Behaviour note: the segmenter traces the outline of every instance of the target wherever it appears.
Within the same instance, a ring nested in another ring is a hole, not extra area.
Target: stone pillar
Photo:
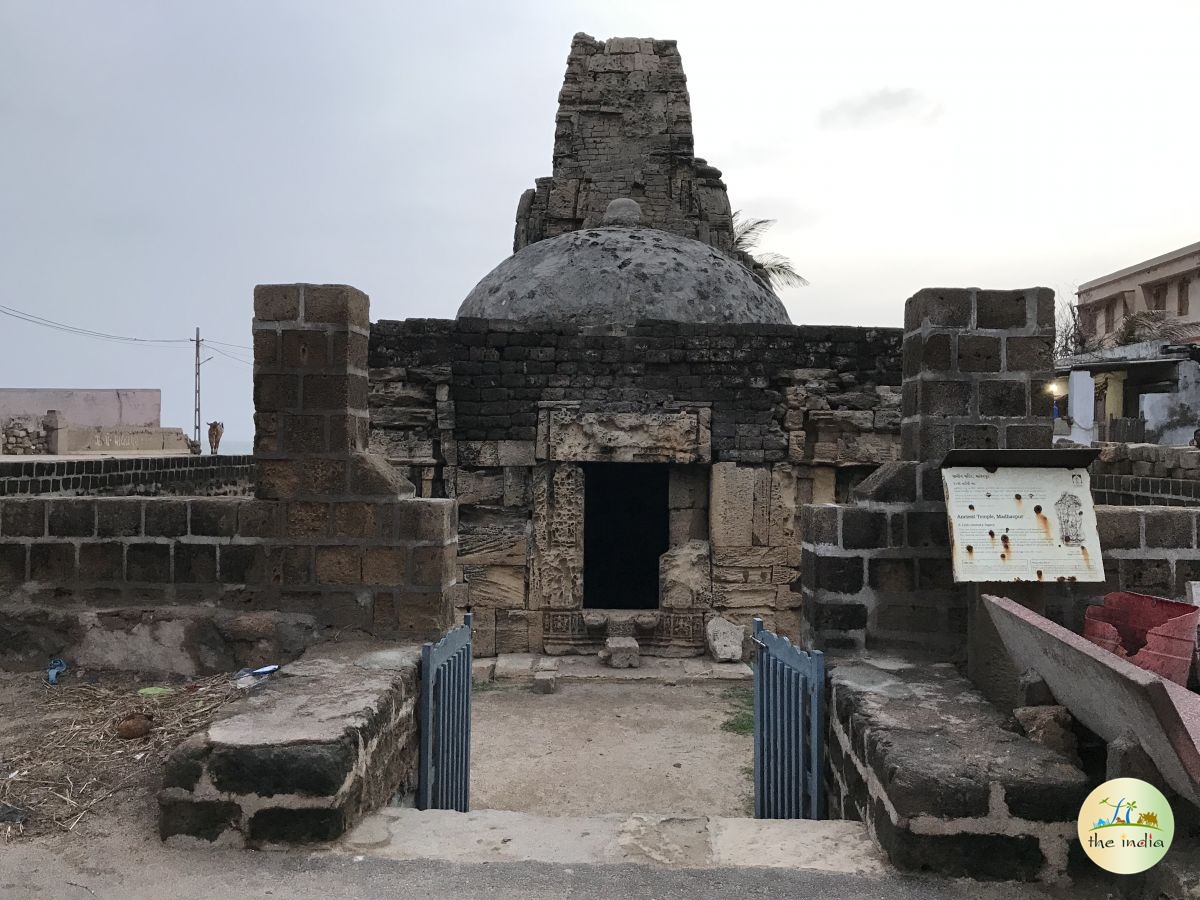
[[[254,372],[256,497],[269,500],[392,499],[414,496],[413,486],[380,457],[367,452],[369,427],[367,358],[369,335],[369,301],[367,295],[347,285],[258,285],[254,295]]]
[[[47,411],[42,423],[47,436],[47,453],[51,455],[61,455],[69,452],[67,437],[68,435],[66,417],[57,410],[52,409]]]
[[[958,448],[1051,448],[1053,425],[1048,413],[1033,414],[1044,406],[1040,394],[1053,369],[1054,295],[1047,287],[1008,291],[933,288],[921,290],[907,301],[905,309],[902,458],[923,464],[923,498],[934,501],[942,497],[939,466],[947,450]]]

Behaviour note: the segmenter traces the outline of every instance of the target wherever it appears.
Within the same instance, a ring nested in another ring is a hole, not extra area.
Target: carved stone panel
[[[537,455],[540,460],[586,462],[706,463],[711,462],[711,410],[707,408],[645,413],[582,412],[572,407],[541,408],[539,415]]]
[[[533,539],[530,558],[529,609],[581,609],[583,604],[584,477],[581,467],[571,464],[553,464],[535,468],[532,479]]]

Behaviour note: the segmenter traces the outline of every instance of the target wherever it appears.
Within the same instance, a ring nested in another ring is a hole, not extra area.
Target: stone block
[[[237,515],[240,502],[236,500],[223,499],[196,499],[189,501],[189,532],[194,535],[207,536],[232,537],[237,531]]]
[[[497,609],[495,613],[495,652],[502,655],[509,654],[529,654],[529,615],[541,616],[539,612],[528,612],[524,610],[509,610]]]
[[[121,581],[124,576],[124,545],[117,542],[101,542],[99,543],[82,543],[79,548],[78,579],[85,582]],[[23,569],[23,547],[21,563]]]
[[[1077,751],[1077,743],[1073,728],[1073,719],[1068,709],[1062,706],[1048,705],[1016,707],[1013,713],[1027,737],[1067,758],[1075,765],[1081,765]]]
[[[405,583],[407,571],[406,559],[407,551],[402,547],[367,547],[363,549],[362,566],[363,584],[374,585],[398,586]]]
[[[1047,421],[1045,424],[1010,424],[1004,427],[1006,449],[1046,449],[1052,447],[1053,433],[1053,426]]]
[[[304,295],[304,321],[311,323],[324,323],[338,325],[349,325],[361,328],[369,328],[369,299],[366,294],[352,287],[344,285],[303,285]]]
[[[89,537],[95,535],[95,501],[75,498],[54,500],[49,503],[48,526],[48,534],[54,537]]]
[[[22,585],[27,579],[27,549],[25,544],[0,544],[0,585]]]
[[[864,581],[864,562],[862,557],[856,556],[847,557],[817,556],[815,563],[815,577],[814,588],[835,593],[855,594],[862,589]]]
[[[7,537],[41,537],[46,535],[46,500],[21,500],[5,499],[0,502],[0,535]]]
[[[532,681],[535,657],[528,653],[501,653],[496,659],[494,674],[494,680],[498,682],[509,681]]]
[[[536,693],[549,694],[557,692],[557,673],[552,671],[538,671],[533,674],[532,690]]]
[[[746,632],[745,626],[735,624],[719,616],[714,616],[708,620],[705,626],[706,641],[710,655],[717,661],[741,661]]]
[[[454,498],[462,505],[498,504],[503,502],[505,488],[503,471],[473,471],[457,466],[453,481]]]
[[[323,369],[330,365],[328,333],[322,330],[286,330],[281,334],[282,354],[282,367],[289,369]]]
[[[863,508],[847,506],[842,511],[842,546],[847,549],[876,549],[888,547],[886,513],[874,511]]]
[[[958,339],[957,368],[959,372],[999,372],[1001,368],[1000,338],[996,337],[968,334],[959,334]]]
[[[915,560],[904,558],[879,558],[868,560],[868,583],[873,588],[883,591],[904,593],[913,591],[916,587]]]
[[[1010,329],[1026,327],[1029,302],[1025,291],[1013,291],[979,290],[976,296],[976,327],[983,329]]]
[[[254,318],[259,322],[295,321],[300,318],[300,300],[302,285],[294,284],[280,284],[276,285],[257,285],[254,290]],[[256,364],[261,365],[267,364],[266,360],[260,359],[256,354]]]
[[[130,543],[126,550],[126,581],[133,582],[169,583],[171,579],[171,545],[163,543]]]
[[[315,571],[317,583],[353,585],[362,583],[362,552],[360,548],[351,546],[325,546],[316,548],[315,561]]]
[[[1194,512],[1187,509],[1160,509],[1145,510],[1145,538],[1147,547],[1164,548],[1191,549],[1194,545]]]
[[[640,650],[637,640],[632,637],[611,637],[606,639],[605,647],[607,664],[613,668],[640,668]]]
[[[972,384],[967,380],[932,380],[924,379],[919,382],[920,414],[928,416],[961,416],[968,412],[970,403]]]
[[[468,586],[468,602],[473,607],[511,609],[523,609],[526,604],[526,571],[524,566],[486,565],[469,565],[463,565],[464,579]]]
[[[1006,341],[1006,368],[1008,372],[1026,372],[1040,374],[1053,370],[1053,333],[1043,336],[1021,337],[1009,337]]]
[[[212,544],[200,544],[179,543],[175,544],[173,572],[175,583],[211,583],[217,580],[217,547]]]
[[[1029,414],[1028,383],[1024,380],[1009,380],[989,380],[979,383],[979,415],[987,417],[1023,417]]]
[[[756,469],[731,463],[717,463],[712,466],[709,514],[709,537],[714,548],[729,547],[749,547],[753,545],[753,536]]]
[[[803,540],[817,546],[840,546],[840,515],[842,507],[834,505],[814,505],[802,507],[801,517]]]
[[[690,541],[667,551],[660,557],[659,570],[659,604],[665,608],[686,608],[705,604],[712,593],[712,579],[710,549],[708,543],[701,541]]]
[[[142,501],[129,499],[105,498],[97,501],[96,510],[97,529],[96,533],[99,538],[136,536],[142,533]]]
[[[930,326],[965,327],[970,326],[973,307],[973,292],[967,289],[926,288],[919,291],[906,301],[904,327],[906,332],[920,328],[923,322],[928,322]]]
[[[813,628],[818,630],[847,631],[862,629],[866,627],[868,615],[867,607],[859,603],[814,602],[806,607],[806,612]]]

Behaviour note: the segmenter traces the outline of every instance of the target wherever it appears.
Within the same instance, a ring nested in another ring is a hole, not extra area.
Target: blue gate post
[[[753,619],[754,667],[754,761],[755,817],[760,818],[823,818],[825,813],[822,777],[823,765],[825,660],[820,650],[805,651],[793,646],[789,640],[766,630],[760,617]]]
[[[451,629],[439,642],[423,644],[420,673],[418,785],[416,803],[418,809],[449,809],[465,812],[469,810],[472,663],[472,613],[467,613],[461,626]]]

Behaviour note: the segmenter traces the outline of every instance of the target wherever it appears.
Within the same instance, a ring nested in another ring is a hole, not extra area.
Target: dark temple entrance
[[[660,464],[597,463],[584,465],[585,491],[584,516],[584,608],[603,609],[654,609],[658,607],[659,557],[667,551],[669,539],[668,466]]]

